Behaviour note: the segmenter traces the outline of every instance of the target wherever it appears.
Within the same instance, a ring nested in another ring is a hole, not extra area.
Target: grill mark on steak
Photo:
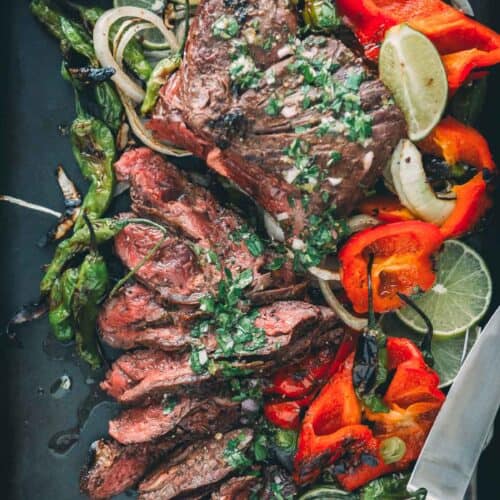
[[[254,432],[250,429],[238,429],[225,434],[219,439],[214,438],[196,443],[192,445],[175,457],[160,466],[139,484],[139,500],[167,500],[183,494],[188,494],[219,482],[235,470],[224,458],[224,453],[230,441],[241,438],[238,445],[239,450],[244,451],[251,443]]]
[[[359,94],[362,108],[372,119],[372,138],[365,143],[351,142],[341,133],[317,134],[319,125],[328,117],[339,118],[332,110],[313,107],[321,97],[321,89],[310,86],[311,107],[302,107],[303,77],[290,69],[298,57],[287,47],[288,35],[296,36],[297,21],[293,6],[285,0],[248,0],[248,14],[240,30],[244,35],[256,21],[260,24],[255,40],[247,39],[249,52],[258,69],[266,73],[256,87],[235,93],[229,73],[232,40],[220,40],[213,35],[212,24],[222,15],[231,15],[234,9],[222,0],[205,0],[199,7],[198,14],[191,25],[183,63],[180,70],[162,90],[161,97],[150,125],[161,137],[172,140],[181,139],[181,144],[207,160],[210,167],[233,181],[273,215],[287,213],[290,217],[288,234],[300,234],[310,213],[321,214],[326,207],[335,204],[339,213],[348,213],[363,194],[363,188],[370,188],[380,174],[406,128],[402,113],[390,102],[390,95],[381,82],[370,77],[370,70],[342,42],[331,37],[309,36],[302,41],[307,58],[314,61],[322,60],[338,64],[340,68],[330,69],[333,80],[344,82],[351,71],[363,71],[369,78],[360,85]],[[310,155],[315,157],[315,162],[325,174],[317,193],[313,193],[309,205],[304,210],[299,189],[285,180],[283,175],[293,164],[283,151],[297,138],[307,141],[310,146]],[[234,138],[220,125],[227,116],[238,116],[245,126]],[[265,110],[270,96],[279,95],[287,112],[271,117]],[[178,123],[183,119],[182,131],[176,135],[169,134],[170,123]],[[328,164],[330,151],[341,152],[342,159],[334,164]],[[271,37],[275,40],[271,50],[264,50],[261,42]],[[326,191],[331,194],[327,203],[319,196]],[[330,183],[329,177],[343,181]],[[310,127],[297,132],[296,127]],[[190,137],[182,140],[183,131]]]
[[[109,422],[109,435],[119,442],[126,445],[149,442],[167,434],[173,434],[173,439],[178,441],[180,436],[188,434],[190,439],[207,436],[217,431],[224,432],[235,426],[241,416],[240,409],[240,404],[229,399],[216,396],[210,399],[182,396],[175,401],[175,405],[170,412],[165,412],[165,403],[154,403],[145,407],[137,407],[124,410],[119,416]]]

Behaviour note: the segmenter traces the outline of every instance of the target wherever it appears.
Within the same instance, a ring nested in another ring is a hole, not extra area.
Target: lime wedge
[[[488,270],[482,258],[472,249],[458,240],[447,240],[437,261],[437,275],[435,284],[429,291],[415,299],[415,303],[422,309],[432,322],[436,336],[452,336],[462,333],[468,328],[478,323],[486,312],[491,301],[492,289],[492,281]],[[396,312],[397,316],[410,327],[419,333],[425,333],[426,329],[425,324],[419,315],[410,306],[406,306]]]
[[[447,76],[439,54],[430,40],[424,35],[404,24],[390,28],[381,47],[379,59],[379,68],[380,78],[392,93],[397,105],[401,108],[405,116],[409,131],[409,138],[413,141],[418,141],[426,137],[438,123],[446,107],[448,95],[448,85]]]
[[[167,50],[169,47],[160,31],[154,28],[141,31],[140,40],[144,47],[149,50]],[[114,7],[133,6],[149,10],[161,16],[165,8],[166,0],[113,0]]]
[[[462,334],[450,337],[434,337],[432,344],[431,349],[435,363],[433,367],[437,372],[440,378],[440,387],[445,387],[451,384],[454,380],[465,358],[473,346],[478,337],[480,329],[474,326]],[[388,336],[408,338],[419,345],[423,339],[422,335],[414,331],[399,320],[395,314],[386,314],[381,321],[381,327]]]

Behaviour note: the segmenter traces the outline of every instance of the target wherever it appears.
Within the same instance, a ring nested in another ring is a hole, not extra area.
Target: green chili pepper
[[[67,269],[60,278],[56,280],[52,288],[50,297],[49,312],[48,318],[54,335],[57,340],[64,342],[72,340],[74,336],[74,331],[71,316],[71,302],[78,275],[78,269]]]
[[[113,164],[115,157],[115,146],[113,134],[103,122],[84,113],[79,105],[77,96],[77,108],[79,112],[71,127],[71,138],[73,153],[83,175],[91,184],[82,204],[82,209],[75,225],[75,231],[83,226],[82,214],[86,213],[92,221],[103,215],[112,200],[114,184],[114,175]]]
[[[42,297],[49,294],[55,282],[70,259],[90,248],[91,237],[88,227],[84,226],[70,237],[59,244],[56,250],[52,261],[48,266],[40,284],[40,290]],[[149,225],[166,232],[165,228],[149,220],[140,218],[120,219],[103,218],[92,221],[92,226],[96,241],[98,245],[110,240],[118,234],[127,224],[134,223]]]
[[[60,21],[61,15],[56,11],[46,2],[42,0],[33,0],[30,4],[30,9],[33,14],[48,30],[52,35],[60,40],[64,39],[64,35],[62,30]]]
[[[78,355],[95,369],[99,367],[101,363],[96,337],[96,323],[99,311],[99,305],[106,295],[109,283],[109,276],[105,260],[99,253],[97,247],[97,238],[89,219],[85,216],[91,242],[90,251],[83,261],[79,269],[71,304],[71,308],[76,329],[75,335]]]
[[[51,4],[42,0],[34,0],[31,4],[31,9],[34,14],[47,28],[51,34],[60,40],[63,52],[67,51],[69,48],[88,59],[90,64],[97,69],[100,65],[95,53],[91,37],[82,26],[75,22],[66,18],[56,10],[52,8]],[[113,131],[117,131],[121,123],[123,112],[123,106],[119,97],[111,82],[104,82],[95,86],[95,98],[101,110],[103,120]]]
[[[125,63],[134,74],[144,81],[148,80],[152,72],[152,68],[145,56],[140,43],[136,39],[132,39],[124,50],[123,59]],[[77,4],[71,3],[70,5],[77,10],[82,19],[88,26],[93,27],[99,18],[106,10],[96,7],[87,7]],[[110,38],[113,39],[121,28],[118,22],[110,28]]]
[[[141,112],[144,116],[151,111],[155,105],[161,88],[166,82],[169,75],[179,67],[181,63],[181,59],[179,55],[173,55],[158,62],[153,71],[147,83],[146,94],[141,107]]]

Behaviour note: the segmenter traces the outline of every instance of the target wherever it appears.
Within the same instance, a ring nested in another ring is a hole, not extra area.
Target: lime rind
[[[415,298],[415,303],[423,310],[433,323],[435,335],[445,337],[462,334],[466,330],[479,322],[486,312],[490,304],[492,295],[492,280],[484,260],[472,249],[458,240],[450,240],[445,242],[443,250],[438,259],[436,282],[432,289],[419,297]],[[406,306],[396,312],[397,316],[408,326],[417,332],[426,333],[426,327],[424,321],[412,308]]]
[[[396,102],[403,112],[407,121],[410,140],[418,141],[426,137],[439,122],[447,104],[448,94],[448,84],[446,72],[439,53],[430,40],[424,35],[405,24],[401,24],[390,29],[381,47],[379,59],[379,72],[382,80],[392,93]]]

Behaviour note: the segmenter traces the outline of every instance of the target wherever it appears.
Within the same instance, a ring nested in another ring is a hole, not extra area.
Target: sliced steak
[[[368,68],[340,41],[332,37],[310,35],[302,40],[297,37],[298,23],[294,5],[286,0],[250,0],[243,3],[224,0],[203,0],[191,28],[180,73],[164,89],[150,127],[162,138],[176,141],[201,156],[206,155],[208,165],[237,184],[269,212],[282,218],[287,214],[286,229],[296,235],[306,226],[308,214],[321,214],[325,208],[335,205],[340,213],[348,213],[381,173],[393,150],[405,133],[406,127],[402,113],[392,103],[390,95],[381,82],[370,77]],[[216,28],[223,16],[230,16],[240,24],[236,37],[219,37]],[[295,144],[303,149],[300,162],[295,154],[286,152]],[[312,189],[307,205],[302,203],[302,195]]]
[[[225,459],[225,453],[229,445],[242,452],[250,445],[253,435],[253,431],[249,429],[239,429],[211,439],[198,442],[192,445],[159,467],[139,484],[139,499],[144,500],[167,500],[185,494],[191,494],[210,485],[217,484],[236,469]]]
[[[144,443],[158,438],[167,434],[174,434],[176,440],[182,433],[188,433],[190,438],[207,436],[216,431],[221,432],[227,431],[239,421],[240,415],[240,404],[226,398],[216,397],[205,399],[183,396],[172,401],[168,400],[160,403],[154,403],[145,407],[137,407],[124,410],[119,416],[109,422],[109,435],[121,443],[126,444]]]
[[[161,457],[165,457],[177,444],[173,442],[150,443],[139,446],[123,446],[113,441],[98,440],[94,445],[93,450],[94,456],[91,464],[83,470],[80,479],[80,490],[93,499],[106,499],[119,494],[137,484],[147,471],[148,467]]]
[[[158,244],[165,238],[158,250],[136,273],[136,278],[158,292],[162,299],[173,303],[186,304],[194,304],[209,291],[213,292],[221,277],[216,265],[204,259],[199,259],[194,250],[189,244],[178,237],[173,235],[164,236],[159,229],[141,224],[128,224],[115,238],[115,251],[125,266],[131,269],[143,261],[154,248]]]
[[[255,496],[260,487],[260,480],[254,476],[241,476],[231,478],[223,483],[216,492],[212,493],[211,500],[250,500],[250,498]]]
[[[223,207],[208,190],[189,181],[184,173],[147,148],[139,148],[125,152],[115,166],[118,179],[131,181],[132,209],[140,216],[151,217],[178,231],[184,236],[196,242],[201,247],[198,252],[213,252],[218,258],[223,266],[238,274],[247,268],[252,270],[254,281],[252,298],[260,303],[273,300],[296,297],[303,293],[304,283],[297,284],[297,278],[292,271],[292,262],[287,262],[281,269],[270,273],[264,269],[278,256],[274,252],[266,250],[259,255],[252,254],[244,241],[234,232],[245,226],[245,222],[232,210]]]

